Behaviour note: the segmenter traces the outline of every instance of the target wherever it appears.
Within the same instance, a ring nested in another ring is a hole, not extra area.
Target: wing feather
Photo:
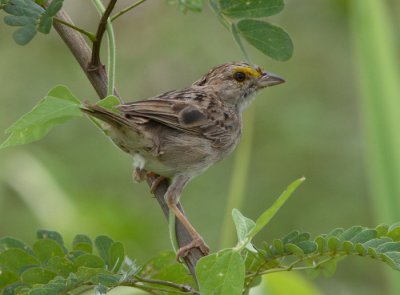
[[[224,110],[218,99],[209,101],[199,101],[176,98],[158,98],[153,99],[132,102],[118,106],[119,110],[124,117],[128,119],[140,118],[149,119],[174,129],[201,136],[212,141],[214,146],[218,147],[222,147],[230,143],[232,128],[224,123],[231,120],[235,116],[235,112]]]

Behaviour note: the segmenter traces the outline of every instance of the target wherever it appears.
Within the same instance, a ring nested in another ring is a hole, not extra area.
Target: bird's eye
[[[242,72],[238,71],[240,72],[233,73],[235,74],[233,76],[235,80],[239,82],[243,82],[246,78],[246,74]]]

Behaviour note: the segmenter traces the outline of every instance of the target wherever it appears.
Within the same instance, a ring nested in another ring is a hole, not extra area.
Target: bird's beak
[[[277,75],[274,74],[269,72],[263,72],[261,77],[259,79],[259,86],[260,88],[264,88],[270,86],[277,85],[285,82],[285,80]]]

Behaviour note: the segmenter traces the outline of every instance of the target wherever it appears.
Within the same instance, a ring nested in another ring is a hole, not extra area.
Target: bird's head
[[[250,65],[244,62],[231,62],[212,68],[199,80],[193,83],[193,85],[202,86],[206,87],[208,91],[214,92],[218,97],[226,102],[226,103],[234,105],[239,111],[243,111],[252,100],[256,92],[266,87],[280,84],[286,81],[277,75],[264,71],[259,67]]]

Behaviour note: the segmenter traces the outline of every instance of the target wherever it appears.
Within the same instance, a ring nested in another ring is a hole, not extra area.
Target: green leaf
[[[13,33],[13,38],[16,43],[20,45],[25,45],[31,41],[34,37],[36,34],[36,26],[31,24],[27,24],[17,30]]]
[[[300,248],[301,248],[304,253],[306,254],[315,253],[313,252],[317,251],[317,244],[315,242],[311,241],[302,241],[298,243],[295,244]]]
[[[61,234],[55,231],[53,231],[41,229],[37,231],[37,238],[40,239],[50,239],[54,241],[64,249],[64,242],[62,237]]]
[[[20,16],[35,16],[40,14],[44,12],[44,9],[38,5],[33,1],[14,0],[10,0],[7,6],[5,8],[4,6],[4,11],[10,14]]]
[[[49,130],[55,126],[63,123],[73,118],[83,116],[79,108],[79,104],[77,101],[67,88],[63,86],[58,86],[48,94],[59,94],[59,96],[55,96],[49,95],[44,98],[28,113],[23,116],[5,131],[11,135],[0,145],[1,148],[29,143],[41,139],[47,134]]]
[[[255,222],[252,220],[244,216],[239,210],[234,208],[232,211],[232,215],[236,228],[237,235],[238,239],[239,242],[243,242],[246,238],[247,237],[249,232],[255,227]]]
[[[34,17],[24,16],[14,16],[10,15],[12,16],[6,16],[4,17],[4,21],[7,25],[12,26],[23,26],[28,25],[31,23],[35,22],[35,18]]]
[[[114,242],[110,237],[103,235],[96,237],[95,241],[95,245],[101,258],[103,259],[107,266],[110,266],[109,261],[109,253],[110,249]]]
[[[284,244],[290,243],[294,243],[297,239],[299,236],[299,231],[295,230],[296,231],[293,231],[289,233],[281,239]]]
[[[305,179],[304,177],[297,180],[290,184],[287,188],[279,197],[273,204],[270,208],[269,208],[263,213],[261,215],[257,220],[255,225],[252,229],[248,234],[247,237],[252,238],[266,226],[275,215],[281,207],[290,197],[296,189]]]
[[[91,240],[88,236],[80,234],[77,234],[73,240],[73,250],[82,251],[89,253],[89,254],[92,253],[93,249],[93,244]]]
[[[30,247],[23,242],[19,240],[12,237],[2,237],[4,238],[0,238],[0,252],[2,252],[9,249],[16,248],[23,250],[27,252],[32,253],[32,251]]]
[[[148,260],[141,268],[137,273],[141,277],[152,279],[171,281],[181,284],[187,284],[193,286],[195,285],[192,277],[188,273],[187,269],[181,264],[176,262],[176,254],[171,251],[166,251],[160,253],[156,256]]]
[[[390,242],[392,242],[392,239],[385,237],[381,238],[376,238],[368,241],[362,244],[366,248],[372,247],[373,248],[377,248],[381,245]]]
[[[382,244],[376,249],[378,253],[393,252],[399,252],[400,254],[400,243],[398,242],[388,242],[383,244]]]
[[[350,240],[356,236],[359,233],[364,229],[360,226],[354,226],[350,228],[345,230],[339,237],[339,238],[341,241]]]
[[[196,265],[196,271],[198,278],[200,293],[203,295],[219,294],[217,295],[241,295],[243,290],[245,271],[245,265],[242,258],[238,252],[229,249],[201,258]]]
[[[37,257],[38,257],[40,261],[45,262],[46,262],[51,258],[55,256],[63,257],[64,255],[64,251],[62,247],[55,241],[50,239],[43,239],[36,241],[33,245],[33,250],[36,256]]]
[[[398,252],[385,252],[387,253],[380,254],[381,259],[388,264],[393,268],[400,271],[400,253]]]
[[[222,13],[229,17],[236,18],[254,18],[265,17],[273,15],[278,13],[283,10],[284,6],[283,0],[248,0],[244,1],[232,0],[221,0],[220,5],[221,13]]]
[[[119,242],[114,242],[116,243],[113,243],[110,249],[108,254],[109,258],[109,265],[111,270],[115,273],[119,270],[124,260],[125,256],[125,252],[123,244]]]
[[[343,251],[345,251],[347,253],[352,253],[354,250],[354,244],[349,241],[347,241],[347,240],[343,242],[341,247]]]
[[[75,258],[73,262],[75,267],[79,267],[96,268],[105,268],[105,262],[98,256],[91,254],[84,254]]]
[[[112,274],[108,274],[99,273],[91,279],[91,283],[92,282],[95,284],[99,284],[105,286],[111,287],[118,283],[121,277],[120,275]],[[105,292],[104,294],[106,294]]]
[[[40,21],[36,29],[40,32],[46,34],[48,34],[51,30],[53,23],[53,18],[42,16],[40,19]]]
[[[47,96],[56,97],[65,100],[67,100],[76,104],[80,104],[80,100],[72,94],[72,93],[69,88],[63,85],[58,85],[52,89],[48,92]]]
[[[6,287],[6,286],[18,281],[19,279],[19,277],[17,273],[5,270],[0,268],[0,290]]]
[[[364,243],[372,239],[376,238],[377,234],[377,231],[374,229],[366,229],[360,232],[351,239],[351,242],[356,243]]]
[[[324,236],[321,235],[315,238],[315,244],[316,242],[318,252],[323,253],[325,250],[326,241],[324,237]]]
[[[54,256],[48,260],[46,267],[51,271],[55,273],[64,277],[68,277],[71,273],[74,273],[77,269],[70,260],[69,260],[64,257]]]
[[[304,255],[304,253],[302,249],[298,246],[294,244],[290,243],[289,243],[285,245],[285,252],[288,253],[301,257],[305,256]]]
[[[28,269],[22,273],[21,278],[22,282],[36,284],[46,284],[56,276],[56,274],[48,270],[41,267],[34,267]]]
[[[53,0],[46,10],[32,0],[11,0],[4,5],[4,11],[10,15],[4,18],[5,23],[12,26],[20,26],[21,28],[14,32],[13,37],[16,42],[21,45],[25,45],[30,42],[35,35],[37,31],[48,34],[51,29],[53,21],[53,17],[61,8],[63,0]]]
[[[288,60],[292,56],[293,52],[293,44],[291,40],[289,35],[281,28],[273,25],[267,22],[258,20],[244,19],[245,20],[240,20],[237,24],[238,31],[248,42],[259,50],[263,53],[278,61],[283,61]]]
[[[19,282],[17,282],[7,286],[4,290],[2,294],[3,295],[22,295],[19,291],[21,289],[28,285],[25,283]]]
[[[304,232],[300,234],[299,235],[296,240],[297,241],[292,241],[295,242],[297,243],[295,244],[305,241],[309,241],[310,237],[311,237],[310,233],[306,232]]]
[[[365,249],[361,243],[356,243],[358,244],[355,244],[354,248],[357,253],[358,254],[362,256],[366,255],[367,253],[366,249]]]
[[[114,95],[110,95],[99,101],[95,104],[109,110],[114,111],[117,109],[115,107],[120,104],[120,100],[115,96]]]
[[[327,245],[328,243],[328,247],[331,251],[335,252],[339,249],[340,245],[340,240],[335,236],[331,236],[328,240]]]
[[[341,235],[344,231],[344,229],[342,228],[336,228],[334,229],[326,235],[329,237],[337,237]]]
[[[375,228],[377,232],[377,236],[380,237],[386,235],[388,231],[389,226],[386,224],[381,224],[379,225]]]
[[[45,14],[50,17],[51,17],[55,16],[62,7],[63,3],[63,0],[53,0],[47,8]]]
[[[391,238],[395,241],[400,241],[400,223],[396,223],[392,225],[388,228],[387,236]]]
[[[1,253],[0,254],[0,265],[5,267],[9,270],[18,273],[30,266],[39,265],[40,263],[37,259],[25,251],[22,250],[17,248],[13,248],[15,249],[9,249]]]
[[[96,286],[94,290],[96,295],[106,295],[107,293],[107,287],[104,286],[100,284]]]
[[[368,248],[367,249],[367,255],[372,256],[370,257],[375,259],[379,257],[378,256],[376,249],[370,247]]]
[[[283,254],[285,252],[284,245],[282,241],[283,240],[278,239],[274,239],[273,242],[273,253],[276,254]]]

